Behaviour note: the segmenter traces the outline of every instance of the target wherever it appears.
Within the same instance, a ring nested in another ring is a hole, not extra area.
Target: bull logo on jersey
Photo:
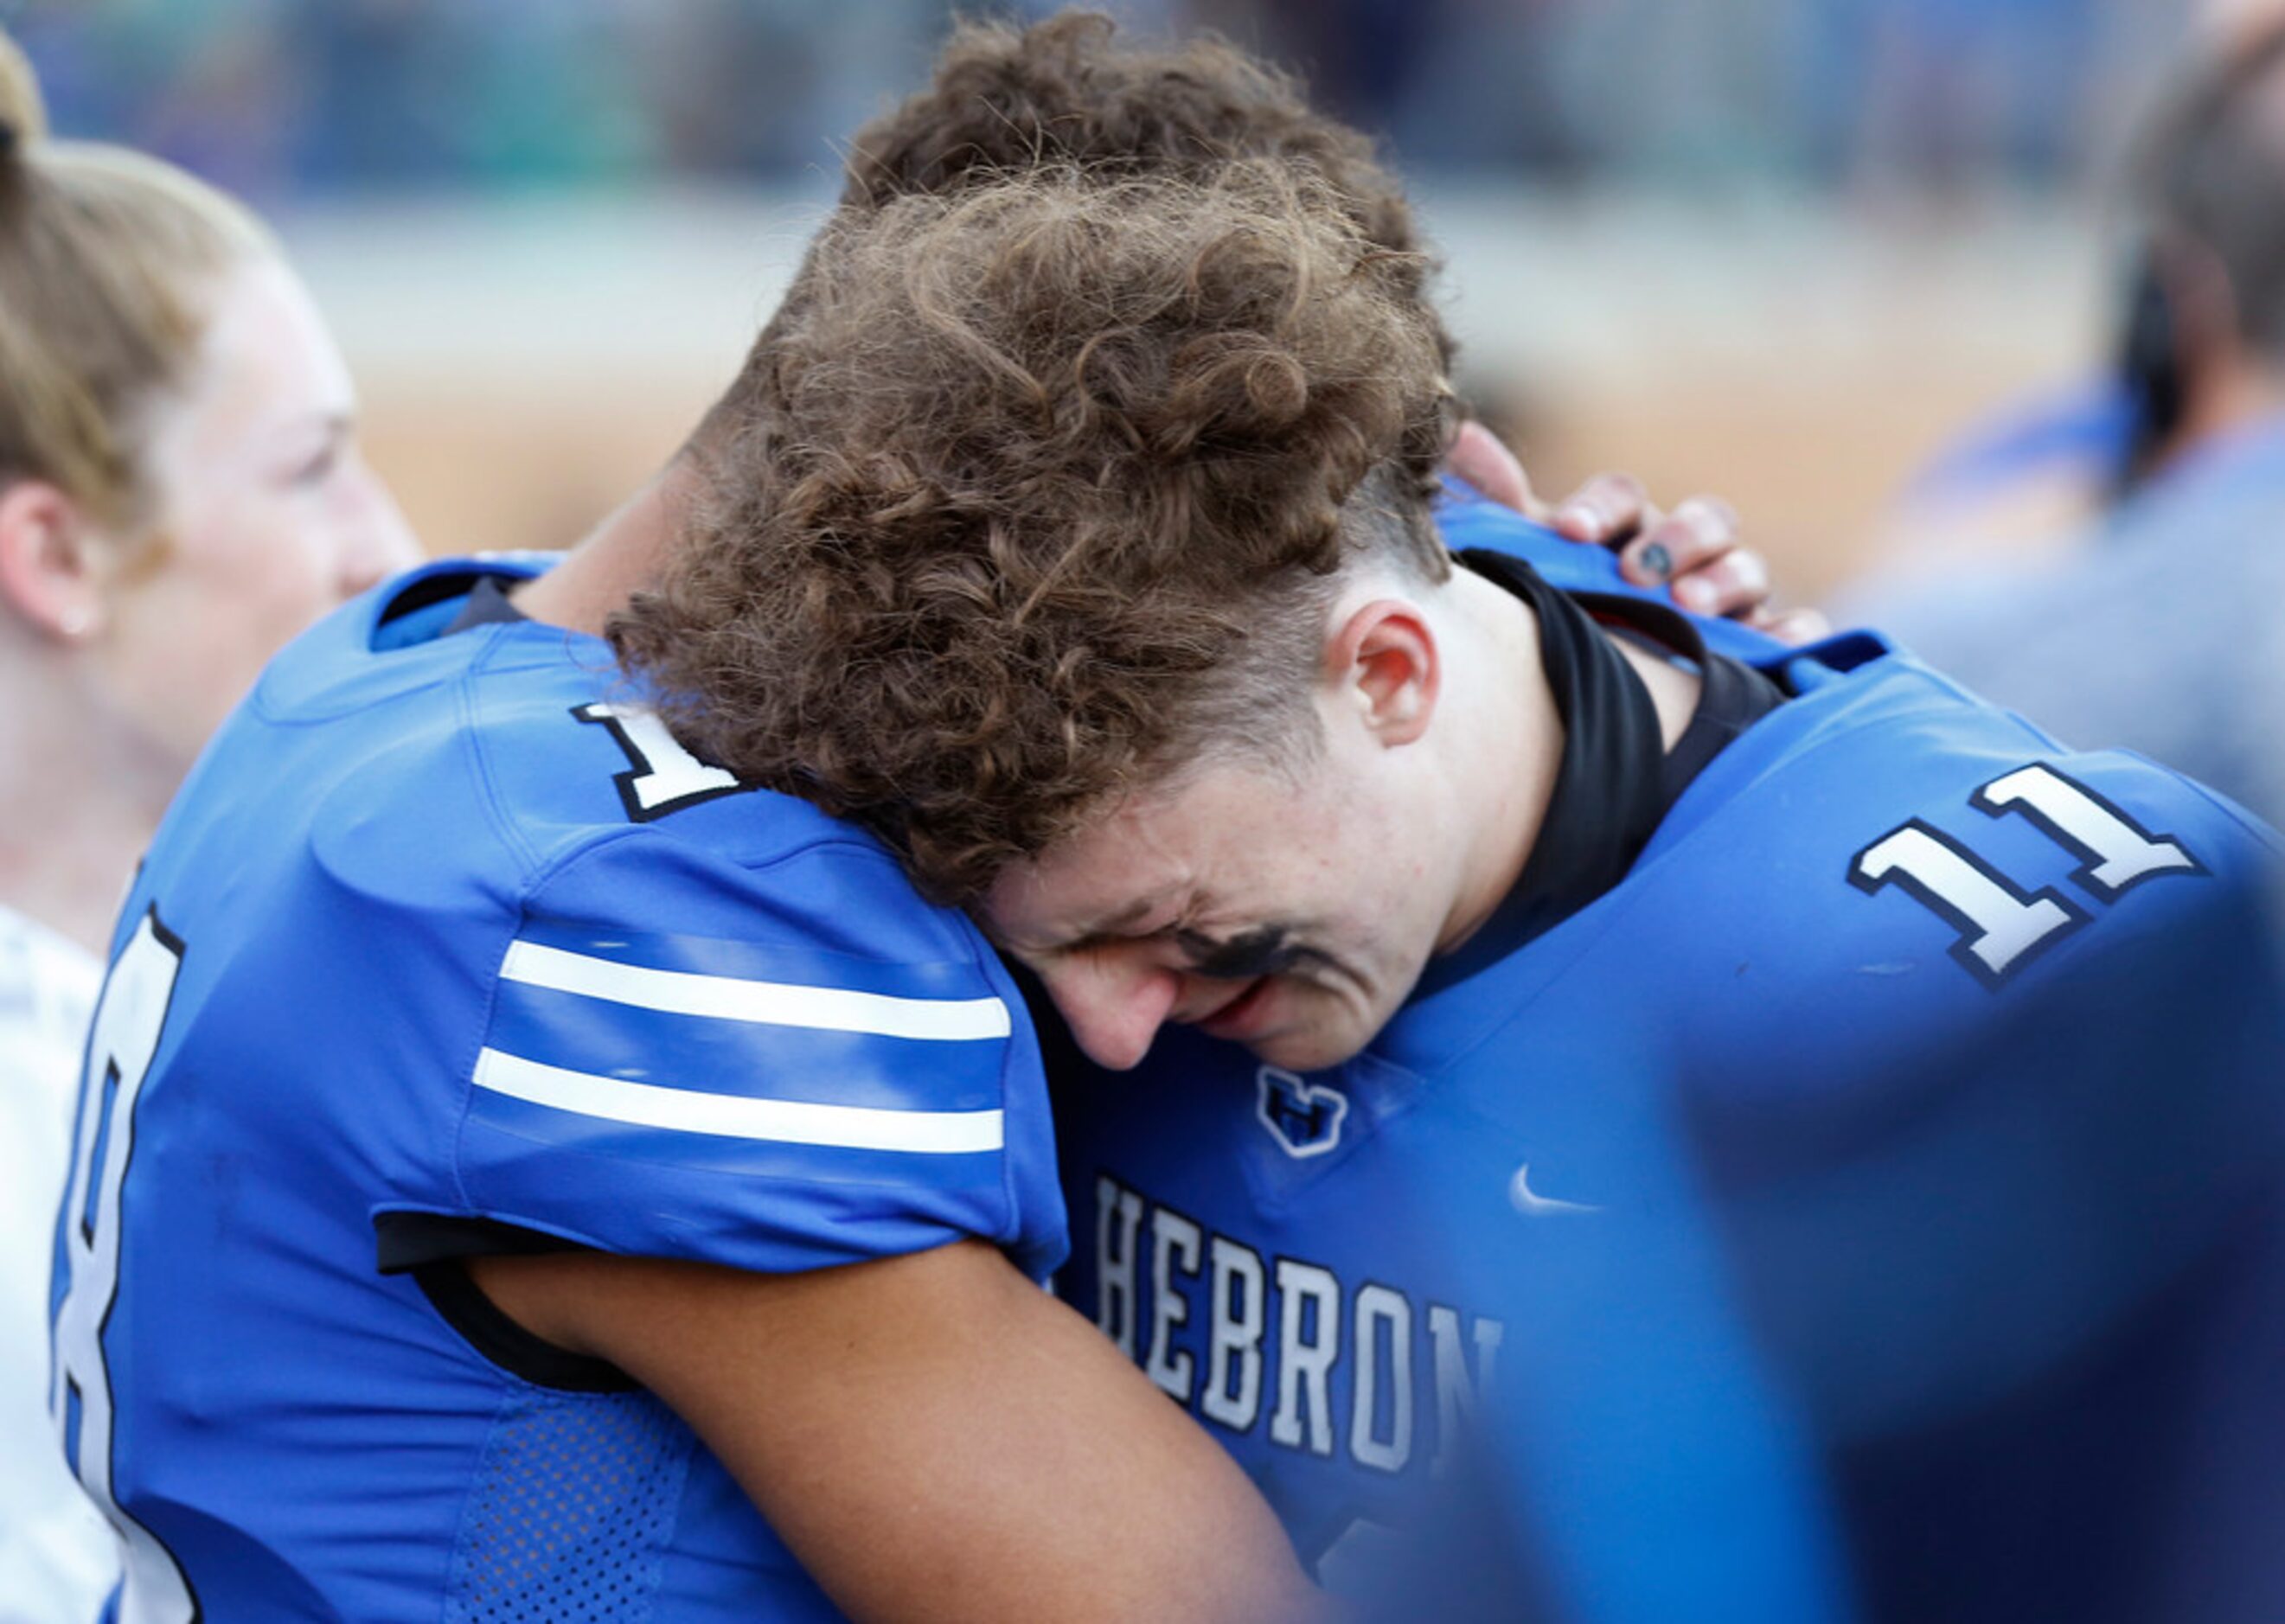
[[[1288,1155],[1300,1159],[1323,1154],[1336,1149],[1350,1103],[1342,1093],[1330,1087],[1308,1083],[1292,1072],[1265,1064],[1258,1071],[1258,1118]]]

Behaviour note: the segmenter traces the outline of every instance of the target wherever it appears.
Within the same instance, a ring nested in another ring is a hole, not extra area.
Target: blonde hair
[[[48,140],[37,80],[20,48],[0,32],[0,489],[27,477],[53,482],[106,525],[129,530],[145,523],[151,494],[142,475],[147,406],[186,379],[204,333],[212,285],[229,268],[277,251],[273,238],[245,207],[174,166],[116,145]]]

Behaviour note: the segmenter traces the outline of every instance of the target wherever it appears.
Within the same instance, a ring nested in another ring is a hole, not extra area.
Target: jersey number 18
[[[133,1149],[135,1108],[160,1041],[182,961],[184,945],[163,927],[154,909],[145,913],[106,980],[91,1029],[70,1181],[61,1226],[61,1259],[67,1284],[56,1314],[51,1408],[80,1482],[124,1540],[127,1574],[119,1610],[120,1624],[187,1624],[201,1616],[194,1596],[179,1566],[154,1536],[120,1510],[112,1493],[114,1399],[103,1340],[119,1289],[122,1187]]]

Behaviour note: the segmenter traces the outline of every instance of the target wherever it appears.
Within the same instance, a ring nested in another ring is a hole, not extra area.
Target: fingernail
[[[1563,508],[1558,515],[1559,526],[1574,532],[1587,541],[1600,542],[1604,534],[1605,527],[1603,518],[1596,509],[1582,504],[1574,504]]]
[[[1706,582],[1692,577],[1676,584],[1673,590],[1676,599],[1687,608],[1701,611],[1710,610],[1714,601],[1714,594],[1711,587]]]
[[[1672,554],[1663,544],[1653,542],[1642,548],[1637,556],[1637,566],[1661,582],[1665,581],[1671,573],[1673,566]]]

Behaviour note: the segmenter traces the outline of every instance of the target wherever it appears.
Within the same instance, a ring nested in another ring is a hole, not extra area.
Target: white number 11
[[[1953,957],[1986,985],[1996,986],[2044,949],[2086,922],[2090,915],[2052,887],[2027,894],[1956,840],[1915,818],[1859,851],[1849,870],[1850,883],[1869,893],[1894,883],[1961,930],[1951,951]],[[1991,781],[1975,791],[1970,803],[1995,817],[2018,812],[2082,860],[2071,879],[2106,904],[2142,881],[2168,873],[2201,874],[2204,868],[2177,841],[2151,834],[2091,790],[2043,764],[2032,764]]]

